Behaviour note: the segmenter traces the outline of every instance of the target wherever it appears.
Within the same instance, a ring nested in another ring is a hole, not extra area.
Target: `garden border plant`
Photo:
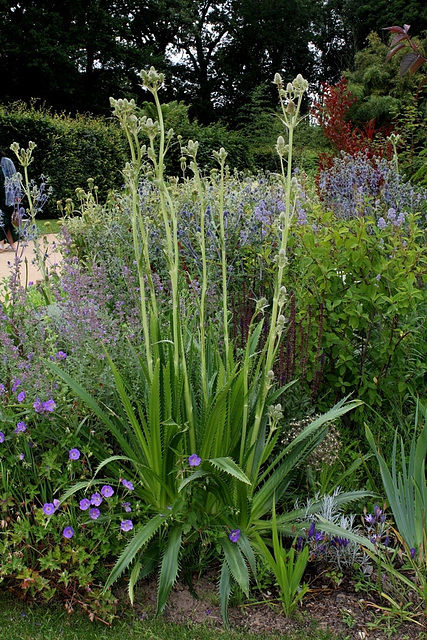
[[[132,600],[136,581],[159,564],[158,613],[163,610],[178,574],[180,561],[189,544],[196,545],[205,530],[223,558],[219,585],[222,615],[226,620],[228,600],[235,582],[246,595],[249,591],[249,568],[256,574],[257,535],[270,538],[273,525],[283,535],[294,537],[301,510],[297,509],[271,519],[272,504],[280,502],[292,480],[295,469],[325,436],[330,422],[359,405],[359,401],[341,402],[326,414],[316,419],[279,453],[274,453],[279,434],[278,423],[282,416],[282,406],[278,403],[289,386],[275,389],[273,367],[286,322],[283,312],[287,297],[283,279],[288,265],[287,246],[295,199],[292,178],[292,155],[293,133],[298,123],[301,100],[309,84],[300,76],[284,87],[279,73],[275,77],[289,144],[280,136],[276,147],[280,157],[286,204],[278,222],[279,238],[275,263],[274,292],[265,343],[259,346],[265,320],[257,318],[268,302],[259,299],[242,355],[236,354],[228,332],[229,318],[225,250],[223,194],[216,212],[222,279],[222,341],[205,331],[205,304],[207,288],[204,241],[204,187],[196,163],[197,143],[188,141],[187,148],[200,202],[201,299],[193,313],[198,320],[198,330],[193,332],[194,322],[180,312],[180,294],[189,285],[181,275],[177,217],[170,185],[164,174],[164,159],[173,132],[165,132],[158,92],[165,78],[153,68],[140,74],[156,105],[158,121],[135,115],[135,102],[126,100],[111,100],[114,111],[126,133],[132,158],[123,171],[126,182],[123,205],[131,216],[134,251],[139,273],[141,318],[144,338],[138,358],[143,382],[137,398],[107,352],[119,401],[114,407],[105,408],[60,368],[49,362],[50,368],[70,386],[114,438],[121,453],[111,456],[106,449],[95,474],[107,469],[113,477],[119,473],[119,464],[128,467],[136,494],[145,502],[152,518],[145,524],[132,523],[135,533],[119,557],[104,587],[108,589],[133,562],[128,589]],[[159,311],[150,259],[148,234],[152,221],[140,205],[140,181],[144,171],[157,190],[162,220],[162,246],[167,266],[170,307]],[[62,496],[62,503],[76,493],[89,491],[94,480],[77,484]],[[222,149],[215,154],[220,167],[221,194],[223,190],[226,152]],[[341,495],[341,502],[362,498],[367,492],[353,492]],[[323,528],[333,534],[343,533],[338,526],[326,523]],[[371,542],[350,532],[349,536],[369,547]],[[148,136],[148,145],[140,145],[139,134]],[[316,512],[317,503],[312,503],[311,513]]]

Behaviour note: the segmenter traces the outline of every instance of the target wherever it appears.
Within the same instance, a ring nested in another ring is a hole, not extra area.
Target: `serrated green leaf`
[[[247,477],[237,464],[229,457],[221,457],[217,458],[211,458],[208,462],[217,469],[222,471],[234,477],[239,480],[239,481],[249,485],[252,483],[250,481]]]
[[[159,579],[157,609],[157,616],[161,613],[166,605],[170,593],[178,575],[179,565],[179,553],[181,548],[182,536],[182,525],[176,525],[169,530],[168,538],[161,565],[161,569]]]
[[[156,515],[141,529],[137,531],[131,540],[125,548],[117,561],[105,583],[104,590],[107,590],[122,574],[125,570],[133,561],[138,552],[143,548],[162,526],[168,518]]]

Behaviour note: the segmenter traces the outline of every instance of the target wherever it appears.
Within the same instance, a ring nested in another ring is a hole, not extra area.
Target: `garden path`
[[[27,246],[18,246],[18,255],[21,260],[20,278],[23,285],[27,282],[35,284],[42,279],[42,275],[36,263],[35,257],[34,242],[30,241]],[[45,234],[39,240],[40,248],[46,256],[46,268],[50,271],[56,267],[60,262],[62,258],[61,254],[57,245],[57,236],[54,234]],[[13,251],[4,251],[0,250],[0,282],[5,278],[9,277],[14,263],[15,255]],[[0,288],[0,298],[2,293]]]

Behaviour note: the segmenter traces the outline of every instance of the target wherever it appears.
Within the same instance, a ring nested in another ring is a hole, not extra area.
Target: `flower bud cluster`
[[[10,145],[10,149],[14,152],[18,159],[20,164],[24,167],[28,166],[33,160],[32,153],[36,146],[37,146],[35,142],[29,141],[27,149],[20,148],[20,143],[14,142]]]
[[[143,82],[142,86],[148,89],[152,92],[156,91],[163,85],[164,81],[164,74],[157,72],[155,68],[152,65],[149,70],[150,71],[142,70],[139,72]]]
[[[284,87],[283,80],[280,74],[276,72],[273,83],[277,85],[280,94],[283,99],[287,101],[288,105],[296,99],[302,96],[308,89],[309,84],[308,81],[303,78],[299,73],[292,83],[288,82],[285,90]]]

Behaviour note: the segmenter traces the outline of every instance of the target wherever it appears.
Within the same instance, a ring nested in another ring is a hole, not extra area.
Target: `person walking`
[[[0,176],[0,251],[7,250],[11,250],[16,251],[16,243],[18,234],[12,223],[12,216],[15,209],[19,207],[21,196],[21,190],[19,178],[14,164],[4,151],[0,150],[0,163],[1,167]]]

